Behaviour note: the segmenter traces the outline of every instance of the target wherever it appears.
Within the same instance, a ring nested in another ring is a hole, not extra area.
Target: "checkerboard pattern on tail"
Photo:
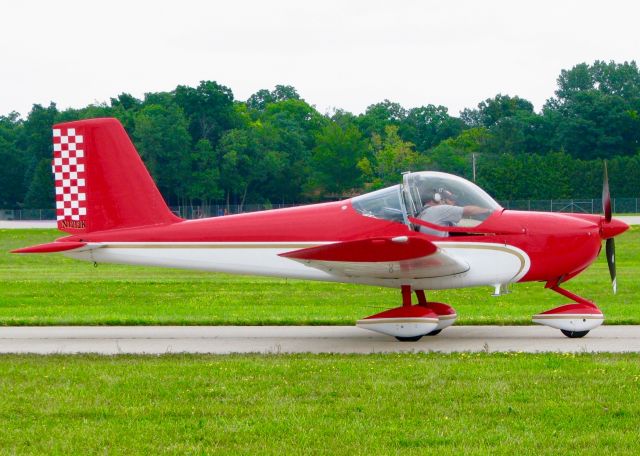
[[[58,229],[74,235],[114,229],[177,223],[182,220],[170,211],[126,132],[117,119],[97,118],[61,123],[53,126],[53,170],[55,182]]]
[[[52,168],[54,174],[56,195],[56,212],[58,222],[67,223],[80,226],[87,214],[85,162],[84,137],[74,128],[54,128],[53,133],[53,140],[54,156]]]

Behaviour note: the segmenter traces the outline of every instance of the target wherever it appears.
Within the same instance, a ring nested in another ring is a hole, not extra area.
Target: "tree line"
[[[402,171],[438,170],[472,178],[472,155],[476,157],[477,183],[499,200],[528,199],[597,198],[602,190],[602,160],[608,160],[612,193],[618,197],[638,197],[640,178],[640,73],[635,61],[622,63],[597,61],[592,64],[581,63],[559,74],[556,91],[538,113],[527,99],[500,94],[454,116],[445,107],[431,105],[409,108],[387,100],[371,105],[360,115],[341,110],[322,114],[300,96],[293,86],[277,85],[273,90],[261,89],[243,102],[235,99],[231,89],[213,81],[202,81],[197,87],[179,86],[170,92],[147,93],[141,100],[123,92],[106,103],[59,111],[55,103],[45,106],[35,104],[24,120],[16,111],[0,117],[0,208],[50,208],[55,204],[51,168],[51,126],[59,122],[98,117],[116,117],[122,122],[168,203],[190,205],[311,202],[346,197],[398,183]]]

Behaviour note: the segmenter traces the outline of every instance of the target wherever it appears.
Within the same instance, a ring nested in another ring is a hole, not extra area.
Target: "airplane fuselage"
[[[415,231],[404,223],[364,216],[352,208],[350,199],[336,202],[228,216],[184,221],[177,223],[91,233],[68,237],[64,240],[87,242],[87,248],[70,251],[65,255],[78,259],[99,263],[116,263],[170,267],[239,274],[247,274],[327,281],[337,281],[394,287],[409,285],[417,289],[441,289],[503,284],[526,281],[548,281],[577,274],[594,261],[600,251],[599,216],[573,216],[566,214],[526,212],[503,210],[494,212],[482,225],[484,234],[460,233],[446,237],[429,236]],[[295,250],[326,244],[381,236],[395,237],[414,236],[427,238],[445,252],[468,266],[451,274],[407,279],[393,276],[393,271],[383,277],[363,277],[331,274],[278,255]]]

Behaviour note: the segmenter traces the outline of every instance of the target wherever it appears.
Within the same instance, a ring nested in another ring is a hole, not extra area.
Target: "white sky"
[[[640,35],[638,28],[640,1],[555,0],[517,1],[486,0],[390,1],[367,0],[177,1],[105,1],[3,1],[0,10],[0,116],[15,110],[26,116],[32,104],[56,102],[59,108],[82,107],[127,92],[142,99],[144,92],[170,91],[180,84],[196,86],[200,80],[214,80],[231,88],[237,100],[245,100],[255,91],[281,84],[293,85],[303,97],[323,113],[335,106],[359,114],[369,105],[387,98],[409,108],[431,103],[447,106],[453,115],[499,93],[521,96],[533,102],[537,109],[552,95],[561,69],[568,69],[579,62],[640,60]]]

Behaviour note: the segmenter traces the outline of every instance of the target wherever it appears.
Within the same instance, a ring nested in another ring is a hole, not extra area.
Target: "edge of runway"
[[[393,338],[350,326],[53,326],[31,327],[0,327],[0,353],[65,354],[91,353],[104,355],[133,354],[157,355],[179,353],[223,354],[244,353],[276,354],[293,353],[330,353],[353,354],[423,352],[452,353],[462,352],[585,353],[640,353],[640,326],[622,325],[604,326],[591,331],[585,338],[569,339],[557,330],[541,326],[454,326],[433,337],[423,337],[419,342],[399,342]]]

